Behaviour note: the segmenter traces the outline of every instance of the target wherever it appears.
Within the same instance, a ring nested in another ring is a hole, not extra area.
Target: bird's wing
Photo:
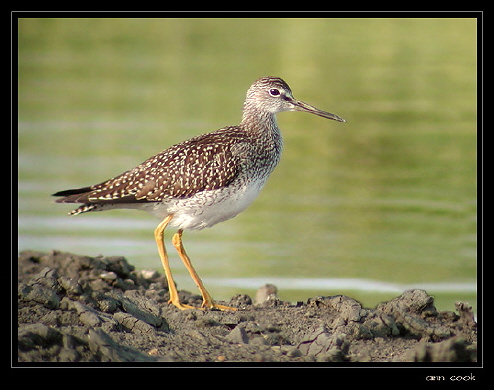
[[[172,198],[187,198],[201,191],[212,190],[228,186],[239,174],[241,169],[239,162],[240,156],[236,152],[239,143],[244,142],[238,132],[227,131],[231,128],[224,128],[219,131],[195,137],[187,141],[177,144],[150,158],[138,166],[104,182],[88,187],[57,192],[54,196],[64,196],[56,202],[67,203],[110,203],[157,202]],[[233,143],[232,137],[238,139]],[[237,145],[236,149],[231,147]]]

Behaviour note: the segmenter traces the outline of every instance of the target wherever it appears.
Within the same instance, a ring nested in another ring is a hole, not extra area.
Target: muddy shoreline
[[[224,304],[238,308],[235,313],[196,309],[181,311],[167,304],[168,294],[166,279],[157,271],[137,270],[121,256],[91,257],[56,251],[49,252],[25,251],[18,256],[18,320],[17,363],[87,363],[186,364],[237,363],[268,364],[320,364],[343,363],[347,365],[384,362],[425,364],[447,362],[470,366],[477,362],[477,326],[470,304],[460,301],[449,311],[438,311],[431,296],[422,290],[409,290],[389,301],[380,303],[376,308],[366,308],[349,296],[316,296],[304,302],[293,303],[281,301],[274,293],[273,287],[262,287],[254,299],[246,295],[236,295]],[[200,307],[200,297],[179,289],[183,303]]]

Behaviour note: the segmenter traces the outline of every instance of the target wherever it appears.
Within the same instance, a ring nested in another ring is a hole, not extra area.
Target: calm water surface
[[[84,19],[24,19],[19,24],[18,249],[61,250],[90,255],[123,255],[138,268],[161,268],[152,232],[159,221],[150,215],[134,211],[116,211],[68,217],[71,205],[52,204],[51,192],[97,183],[123,172],[173,144],[202,133],[239,122],[245,91],[256,78],[269,74],[285,78],[297,98],[346,118],[345,125],[302,113],[287,112],[277,116],[286,143],[282,160],[254,205],[233,220],[199,232],[185,232],[183,241],[198,271],[216,299],[226,299],[239,292],[252,295],[264,282],[278,285],[280,298],[295,301],[318,295],[349,294],[368,306],[397,295],[405,288],[424,288],[436,297],[438,308],[453,310],[456,299],[476,304],[477,251],[476,242],[476,22],[472,19]],[[193,283],[169,243],[173,272],[180,287],[195,291]]]

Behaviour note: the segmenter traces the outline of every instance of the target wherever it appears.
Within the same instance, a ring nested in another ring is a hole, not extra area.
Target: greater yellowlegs
[[[193,307],[181,303],[172,275],[164,242],[164,230],[169,225],[179,229],[172,239],[173,244],[200,291],[203,299],[202,307],[224,310],[236,309],[216,304],[204,286],[183,247],[182,234],[185,229],[202,229],[232,218],[247,208],[257,196],[280,159],[283,145],[281,134],[276,122],[276,114],[285,111],[303,111],[341,122],[346,122],[341,117],[318,109],[294,98],[290,88],[282,79],[275,77],[264,77],[256,80],[248,90],[244,104],[242,122],[237,126],[228,126],[213,132],[198,136],[170,147],[139,165],[113,178],[92,186],[56,192],[53,196],[61,196],[58,203],[82,203],[83,205],[68,214],[75,215],[91,211],[101,211],[120,208],[138,209],[150,212],[162,220],[153,233],[168,283],[171,303],[180,309],[188,309]]]

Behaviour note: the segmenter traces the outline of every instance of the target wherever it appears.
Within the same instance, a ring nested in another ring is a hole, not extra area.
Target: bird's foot
[[[225,311],[237,311],[238,309],[233,307],[217,304],[213,301],[209,301],[203,302],[202,306],[201,307],[197,307],[185,304],[182,303],[178,301],[173,301],[171,300],[167,303],[172,304],[176,307],[181,310],[196,309],[204,310],[207,309]]]
[[[168,304],[172,304],[176,307],[181,310],[195,309],[199,309],[196,307],[185,304],[180,303],[179,301],[174,301],[170,300],[169,299]]]
[[[238,309],[233,307],[217,304],[213,302],[206,306],[205,306],[203,302],[203,308],[207,308],[215,310],[226,311],[237,311]]]

